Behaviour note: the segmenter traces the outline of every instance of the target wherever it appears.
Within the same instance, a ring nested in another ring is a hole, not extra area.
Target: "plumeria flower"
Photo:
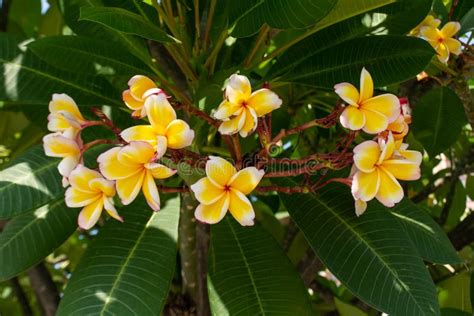
[[[96,224],[104,208],[110,216],[120,221],[123,221],[116,211],[113,202],[113,198],[116,192],[114,186],[114,182],[104,179],[101,174],[82,165],[78,165],[71,173],[69,179],[71,186],[66,190],[65,197],[65,202],[68,207],[83,207],[78,218],[78,225],[83,229],[90,229]]]
[[[123,204],[128,206],[137,196],[141,189],[149,206],[155,211],[160,210],[160,199],[155,179],[165,179],[170,177],[177,172],[169,168],[154,161],[158,158],[152,146],[146,142],[139,142],[137,141],[123,147],[115,147],[103,153],[98,157],[99,167],[102,174],[109,180],[116,180],[116,186],[117,192]]]
[[[435,27],[426,26],[421,28],[421,37],[428,41],[431,45],[436,51],[438,55],[438,59],[443,63],[447,63],[449,59],[450,53],[457,55],[461,54],[462,51],[460,42],[452,37],[459,31],[461,27],[460,23],[456,22],[447,22],[441,30]]]
[[[255,214],[251,202],[246,196],[252,192],[258,184],[264,175],[264,171],[251,167],[245,168],[237,172],[233,165],[224,159],[218,157],[210,156],[205,168],[207,177],[202,178],[190,187],[196,198],[200,203],[195,212],[195,217],[199,220],[206,223],[213,224],[219,222],[229,210],[233,217],[243,226],[250,226],[254,224]]]
[[[145,141],[152,145],[157,150],[159,157],[165,153],[167,148],[180,149],[189,146],[192,142],[194,138],[194,132],[184,120],[177,119],[175,111],[164,94],[153,94],[146,99],[144,107],[151,125],[139,125],[128,128],[121,133],[121,137],[128,142],[137,141]]]
[[[43,137],[43,145],[46,156],[63,158],[58,166],[59,173],[63,176],[63,186],[65,187],[69,184],[68,179],[70,174],[82,160],[82,142],[80,138],[72,139],[67,137],[60,133],[53,133],[47,135]]]
[[[52,99],[49,104],[49,109],[50,113],[48,117],[48,130],[55,132],[60,132],[64,134],[64,136],[71,138],[75,138],[81,129],[83,124],[87,122],[83,117],[79,110],[77,105],[72,98],[65,94],[53,94]]]
[[[384,94],[373,97],[374,90],[374,86],[372,78],[369,72],[364,67],[361,72],[360,83],[360,92],[351,84],[346,82],[337,84],[334,87],[336,93],[348,104],[340,116],[340,122],[346,128],[353,130],[362,130],[367,133],[372,134],[376,134],[386,130],[389,124],[396,120],[400,113],[400,103],[398,98],[392,94]]]
[[[398,150],[392,134],[390,133],[387,140],[380,138],[378,142],[370,140],[357,145],[354,149],[354,163],[356,170],[353,177],[352,188],[352,193],[356,201],[356,214],[360,215],[365,211],[366,203],[375,197],[379,202],[388,207],[393,207],[396,203],[400,202],[404,195],[403,189],[397,180],[416,180],[420,178],[420,166],[422,157],[420,152],[406,150],[406,146],[402,148],[402,153]]]
[[[132,116],[138,118],[142,118],[146,116],[146,112],[144,107],[145,101],[147,97],[153,94],[158,94],[163,93],[150,78],[142,75],[135,75],[128,81],[129,89],[125,90],[122,95],[123,100],[127,107],[133,110]]]
[[[280,107],[282,102],[278,95],[270,90],[265,88],[252,92],[250,83],[247,77],[242,75],[233,74],[229,79],[225,89],[225,100],[221,103],[216,111],[213,115],[216,119],[223,121],[219,127],[219,133],[226,135],[231,135],[239,132],[242,137],[245,137],[252,133],[257,127],[257,118],[263,116]]]
[[[428,27],[432,27],[436,28],[441,24],[441,20],[434,17],[435,16],[429,15],[425,17],[425,18],[420,24],[411,31],[410,30],[410,35],[415,36],[421,35],[420,34],[421,28],[428,26]]]

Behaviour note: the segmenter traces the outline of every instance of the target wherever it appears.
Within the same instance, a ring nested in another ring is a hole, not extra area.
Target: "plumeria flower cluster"
[[[123,143],[106,151],[98,157],[99,170],[93,170],[84,166],[83,153],[91,146],[102,143],[111,143],[106,140],[97,140],[84,145],[81,138],[81,131],[88,126],[99,125],[108,126],[100,121],[89,121],[84,118],[74,100],[65,94],[54,94],[49,106],[48,129],[54,133],[44,136],[43,142],[45,152],[47,156],[63,158],[58,167],[65,187],[70,186],[66,191],[66,204],[70,207],[82,207],[77,224],[84,229],[89,229],[95,225],[104,209],[113,218],[122,221],[114,206],[114,198],[117,193],[123,205],[130,205],[142,190],[148,205],[155,211],[160,210],[160,198],[155,180],[167,179],[177,172],[157,162],[169,148],[183,148],[193,143],[194,133],[187,123],[177,118],[176,113],[168,101],[165,93],[148,77],[138,75],[131,78],[129,82],[129,89],[123,92],[123,99],[126,106],[133,110],[132,117],[148,119],[150,125],[139,125],[128,128],[119,134]]]
[[[454,38],[455,34],[460,30],[461,26],[459,22],[454,22],[452,21],[445,24],[441,29],[439,28],[441,21],[430,15],[428,15],[421,24],[411,31],[411,35],[417,36],[422,38],[429,42],[432,47],[436,50],[439,61],[446,64],[449,60],[450,54],[459,55],[462,51],[461,42]]]
[[[422,154],[418,152],[407,150],[408,145],[403,142],[403,138],[407,135],[411,121],[411,115],[407,98],[400,99],[391,94],[384,94],[373,97],[374,85],[370,73],[364,68],[361,73],[360,84],[360,92],[350,83],[342,83],[335,85],[335,91],[347,104],[340,118],[341,124],[345,127],[355,131],[362,130],[367,133],[377,135],[374,140],[365,141],[356,146],[353,151],[352,185],[351,189],[355,202],[356,215],[360,215],[366,211],[367,202],[375,198],[385,206],[392,207],[403,199],[404,193],[398,180],[416,180],[420,178],[420,166],[422,159]]]

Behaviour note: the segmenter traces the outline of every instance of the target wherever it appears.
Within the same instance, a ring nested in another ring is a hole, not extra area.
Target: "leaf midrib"
[[[134,245],[130,250],[122,266],[119,271],[115,280],[107,296],[104,304],[100,312],[100,316],[103,316],[112,300],[111,301],[113,294],[118,287],[117,285],[121,279],[123,274],[128,266],[129,261],[134,257],[136,251],[138,246],[148,230],[148,228],[155,217],[159,213],[154,212],[150,217],[145,226],[144,226],[140,235],[137,239]]]
[[[393,271],[390,265],[381,257],[377,253],[371,246],[371,245],[364,240],[357,231],[354,230],[346,221],[330,208],[327,204],[317,197],[313,192],[309,194],[318,202],[328,210],[339,220],[352,232],[356,235],[361,242],[367,246],[367,247],[373,254],[388,270],[393,276],[403,287],[405,291],[409,296],[418,308],[422,313],[424,312],[422,307],[418,303],[416,299],[409,290],[404,282],[398,278],[397,274]],[[307,235],[302,231],[305,236]]]
[[[242,248],[239,240],[232,225],[233,224],[229,222],[229,218],[227,216],[226,221],[230,228],[234,238],[236,241],[244,262],[249,276],[251,280],[252,286],[257,299],[258,304],[261,312],[261,315],[266,315],[262,305],[261,299],[260,299],[254,279],[254,278],[245,255]]]
[[[47,73],[29,67],[25,65],[14,62],[10,60],[0,59],[0,62],[6,64],[10,64],[15,66],[26,70],[54,81],[58,81],[59,82],[77,89],[103,99],[107,100],[112,103],[110,104],[120,105],[120,103],[115,100],[103,95],[98,94],[91,90],[86,89],[73,83],[51,75]]]

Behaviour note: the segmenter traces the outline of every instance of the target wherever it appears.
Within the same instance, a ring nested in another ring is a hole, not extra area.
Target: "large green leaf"
[[[258,1],[250,0],[245,0],[241,1],[232,1],[229,9],[231,22],[238,21],[231,34],[236,37],[244,37],[249,36],[257,32],[264,23],[274,28],[283,29],[293,29],[304,28],[312,25],[325,16],[337,1],[335,0],[321,0],[317,1],[311,0],[294,0],[290,1],[282,0],[262,0]]]
[[[373,77],[375,86],[382,86],[400,82],[415,76],[427,66],[434,54],[432,47],[424,40],[412,37],[383,35],[385,36],[373,36],[353,39],[317,53],[304,63],[298,65],[290,70],[281,80],[285,81],[296,82],[307,85],[330,88],[335,84],[341,82],[357,82],[362,68],[366,67]]]
[[[19,48],[19,44],[14,38],[9,35],[4,33],[0,33],[0,64],[3,68],[0,74],[0,101],[8,101],[19,102],[23,104],[47,104],[53,93],[61,92],[66,93],[73,97],[78,103],[96,105],[101,103],[112,105],[122,105],[120,94],[102,76],[90,76],[63,71],[55,68],[47,64],[28,51],[25,53]]]
[[[51,65],[69,72],[91,74],[99,73],[130,76],[137,74],[150,73],[149,68],[141,61],[132,55],[121,46],[111,42],[106,42],[86,37],[70,36],[58,36],[54,37],[48,37],[31,42],[27,47],[40,58]],[[73,64],[70,60],[74,60]]]
[[[147,20],[144,17],[124,9],[108,7],[85,7],[81,9],[80,20],[92,21],[124,33],[129,34],[137,35],[144,38],[161,42],[179,42],[159,28],[159,27]]]
[[[116,221],[107,223],[100,231],[99,236],[90,246],[71,277],[59,307],[57,315],[121,315],[125,314],[142,315],[159,315],[165,303],[174,273],[177,249],[177,232],[179,216],[179,198],[175,197],[162,205],[161,211],[153,213],[142,199],[118,211],[124,217],[124,224]]]
[[[0,281],[6,280],[24,271],[39,262],[58,247],[76,230],[77,224],[77,211],[66,207],[62,198],[60,198],[44,206],[39,208],[33,212],[21,215],[8,222],[4,229],[0,234]]]
[[[60,160],[55,158],[46,157],[43,149],[41,145],[37,145],[32,147],[13,160],[9,166],[0,171],[0,219],[5,218],[10,218],[26,212],[31,211],[51,201],[56,199],[64,194],[64,189],[61,184],[61,177],[57,170],[57,166]],[[97,147],[86,152],[85,157],[86,162],[97,154],[103,148]]]
[[[376,204],[360,217],[355,216],[353,199],[348,188],[340,185],[330,185],[317,196],[313,194],[280,195],[281,199],[295,222],[304,234],[311,246],[323,262],[346,287],[367,303],[391,315],[440,315],[436,295],[436,289],[420,257],[399,221],[383,206]],[[294,181],[283,181],[288,185]]]
[[[460,259],[448,238],[444,232],[439,226],[429,215],[408,199],[404,199],[391,210],[392,214],[396,216],[400,221],[416,247],[419,254],[426,260],[432,262],[444,264],[457,264],[461,263]]]
[[[436,89],[432,90],[420,98],[413,110],[413,122],[412,127],[415,137],[424,147],[431,157],[444,151],[457,140],[466,121],[466,118],[462,102],[454,91],[446,87]]]
[[[427,15],[431,8],[432,0],[421,0],[417,1],[407,0],[401,0],[373,9],[371,8],[384,4],[384,2],[376,1],[350,1],[349,7],[356,6],[358,10],[352,11],[344,10],[337,15],[334,10],[314,27],[318,27],[319,31],[293,46],[280,57],[270,71],[268,76],[274,76],[285,72],[299,64],[305,64],[316,54],[331,47],[353,38],[364,36],[371,33],[396,35],[397,34],[404,34],[418,24]]]
[[[211,235],[211,248],[209,258],[209,292],[212,315],[312,315],[306,289],[291,263],[277,243],[265,230],[258,226],[252,227],[242,227],[228,215],[218,224],[212,226]]]

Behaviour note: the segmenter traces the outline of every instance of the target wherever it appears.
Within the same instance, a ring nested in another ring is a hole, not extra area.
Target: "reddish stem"
[[[158,185],[157,187],[159,192],[168,193],[182,193],[189,192],[189,188],[187,187],[175,187],[177,188],[171,187],[167,187]]]
[[[81,151],[83,153],[86,151],[90,148],[97,145],[104,144],[117,144],[121,143],[115,140],[102,139],[98,139],[85,144],[82,148]]]
[[[93,107],[91,110],[93,113],[95,115],[102,121],[104,126],[108,127],[116,136],[118,140],[122,143],[126,143],[122,138],[120,134],[121,134],[122,131],[117,127],[114,124],[99,108]]]
[[[220,123],[220,122],[214,119],[206,113],[188,103],[184,103],[176,102],[172,101],[173,106],[179,109],[180,108],[189,113],[202,119],[211,125],[217,128],[219,127]]]
[[[306,193],[310,192],[309,188],[305,186],[287,187],[282,187],[274,185],[272,186],[266,186],[258,187],[257,186],[256,191],[261,192],[280,192],[288,194],[295,193]]]

